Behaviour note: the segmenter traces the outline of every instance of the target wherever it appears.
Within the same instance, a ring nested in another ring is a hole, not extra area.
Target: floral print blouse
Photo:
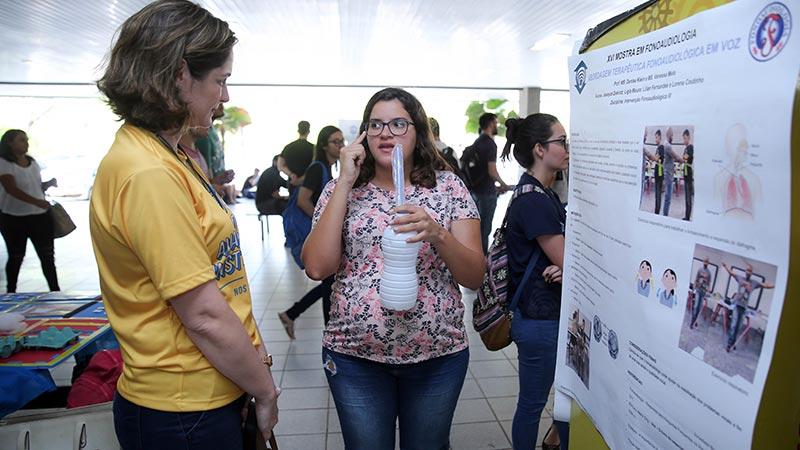
[[[418,254],[417,269],[419,282],[418,299],[415,307],[407,311],[395,311],[382,308],[379,293],[383,261],[381,247],[382,235],[391,217],[388,211],[395,205],[394,191],[387,191],[369,183],[350,191],[343,227],[343,252],[332,289],[330,319],[323,335],[323,346],[332,351],[388,364],[405,364],[419,362],[457,352],[469,347],[463,318],[464,308],[459,287],[436,249],[429,242],[423,242]],[[413,185],[405,188],[406,203],[423,207],[431,218],[449,230],[453,221],[480,218],[475,204],[463,182],[450,171],[436,171],[436,187],[430,189]],[[333,180],[327,184],[316,205],[313,221],[315,226],[327,203],[337,180]]]

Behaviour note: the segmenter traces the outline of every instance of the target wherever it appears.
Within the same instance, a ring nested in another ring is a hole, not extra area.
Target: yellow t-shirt
[[[90,230],[100,276],[101,292],[111,326],[119,340],[124,362],[124,369],[117,386],[121,395],[138,405],[164,411],[197,411],[217,408],[233,401],[244,392],[214,368],[190,339],[177,315],[167,300],[214,279],[232,309],[242,322],[254,345],[261,345],[253,315],[249,289],[235,217],[223,202],[209,192],[210,186],[181,159],[151,132],[126,124],[118,130],[114,143],[98,168],[90,205]]]

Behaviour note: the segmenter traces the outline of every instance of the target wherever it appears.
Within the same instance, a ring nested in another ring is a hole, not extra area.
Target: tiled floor
[[[244,256],[250,281],[255,315],[269,350],[275,357],[274,374],[284,392],[279,399],[280,417],[276,432],[282,450],[344,449],[342,436],[335,409],[321,365],[321,336],[323,324],[321,302],[317,303],[296,321],[296,341],[289,340],[278,319],[277,313],[287,308],[315,284],[294,263],[285,248],[280,217],[270,216],[269,223],[270,229],[262,243],[255,207],[251,200],[245,200],[234,207],[239,225]],[[470,365],[454,418],[451,437],[453,450],[484,449],[511,449],[510,434],[518,387],[516,349],[513,345],[500,352],[488,352],[475,333],[470,332]],[[88,201],[64,201],[64,205],[79,227],[74,233],[56,241],[56,259],[61,289],[100,291],[88,228]],[[20,292],[34,292],[47,290],[34,249],[29,245],[18,286]],[[541,421],[539,440],[550,423],[552,415],[552,396]],[[464,289],[467,308],[467,329],[472,330],[470,319],[472,292]],[[500,223],[504,209],[501,203],[494,223]],[[0,261],[5,261],[6,251],[0,242]],[[0,290],[5,288],[5,274],[0,272]]]

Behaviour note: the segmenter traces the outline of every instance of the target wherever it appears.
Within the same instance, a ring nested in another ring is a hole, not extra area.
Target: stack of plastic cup
[[[405,241],[417,234],[412,232],[396,233],[391,226],[387,226],[382,237],[382,248],[384,259],[383,270],[380,285],[380,296],[382,304],[385,308],[399,311],[411,309],[415,306],[418,294],[418,278],[416,270],[416,262],[421,242],[409,243]],[[393,178],[395,184],[396,204],[400,207],[404,202],[404,179],[402,145],[397,144],[393,150],[392,158]]]

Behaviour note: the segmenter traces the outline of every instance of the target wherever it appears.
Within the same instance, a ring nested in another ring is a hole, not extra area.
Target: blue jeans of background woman
[[[50,291],[60,291],[54,259],[53,221],[48,213],[24,216],[15,216],[2,213],[0,217],[0,228],[8,253],[8,260],[5,268],[7,280],[7,292],[11,293],[16,292],[19,273],[26,252],[27,240],[30,239],[40,260],[41,266]]]
[[[533,450],[537,447],[538,430],[542,412],[547,402],[554,379],[556,360],[559,322],[555,320],[536,320],[525,318],[518,309],[512,322],[511,336],[518,349],[519,375],[519,394],[517,407],[512,424],[512,442],[515,450]],[[560,425],[559,430],[560,437],[564,427]]]
[[[322,356],[328,381],[335,403],[342,430],[345,448],[349,450],[393,450],[395,445],[395,425],[399,417],[400,448],[404,450],[446,450],[450,448],[449,437],[454,411],[465,379],[469,357],[468,349],[452,354],[413,364],[387,364],[342,354],[323,349]]]
[[[166,412],[138,406],[116,393],[113,405],[113,411],[115,431],[122,450],[173,450],[180,449],[203,450],[239,450],[243,449],[242,430],[243,419],[241,413],[245,400],[244,396],[225,406],[207,411],[189,412]]]

